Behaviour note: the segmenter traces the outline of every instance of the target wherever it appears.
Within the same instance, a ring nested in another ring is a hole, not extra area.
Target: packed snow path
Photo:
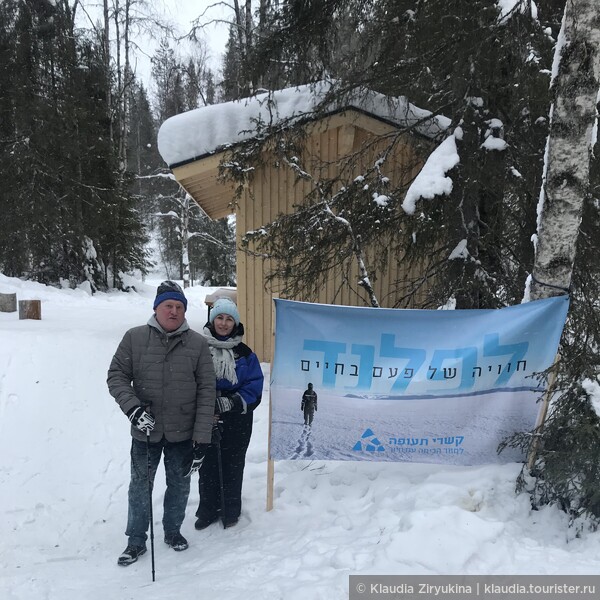
[[[308,425],[304,425],[300,436],[298,442],[295,452],[291,459],[294,460],[310,459],[313,454],[313,448],[312,443],[310,438],[312,430],[312,426]]]

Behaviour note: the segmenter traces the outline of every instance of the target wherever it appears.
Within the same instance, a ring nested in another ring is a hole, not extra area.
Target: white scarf
[[[217,379],[225,379],[235,385],[238,381],[235,369],[235,358],[232,348],[239,344],[242,340],[242,336],[237,336],[231,337],[226,340],[219,340],[215,338],[209,327],[204,327],[203,334],[209,345]]]

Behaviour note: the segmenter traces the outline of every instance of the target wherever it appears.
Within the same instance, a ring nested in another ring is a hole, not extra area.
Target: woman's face
[[[230,315],[226,314],[220,314],[215,317],[213,322],[213,326],[216,332],[220,336],[225,337],[231,334],[235,326],[235,320]]]

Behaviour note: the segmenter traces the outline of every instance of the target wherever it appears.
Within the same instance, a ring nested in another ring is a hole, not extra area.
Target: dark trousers
[[[249,444],[252,431],[253,417],[252,413],[242,415],[228,414],[223,415],[222,432],[222,438],[220,444],[223,475],[224,503],[225,510],[224,519],[235,519],[240,516],[241,508],[241,496],[246,453]],[[208,450],[199,473],[199,487],[200,501],[196,516],[208,519],[215,519],[221,511],[220,484],[219,480],[217,448],[216,444],[212,444]]]
[[[305,405],[304,412],[304,421],[305,425],[311,425],[314,417],[315,409],[314,405],[311,403]]]
[[[179,531],[185,516],[185,512],[190,490],[190,477],[186,477],[192,458],[192,440],[172,443],[164,440],[150,444],[148,453],[147,443],[132,439],[131,454],[131,478],[128,496],[129,502],[126,534],[129,538],[129,543],[135,545],[145,545],[149,523],[148,465],[150,462],[150,481],[153,486],[157,468],[163,452],[166,481],[166,490],[164,498],[162,523],[165,533],[174,533]]]

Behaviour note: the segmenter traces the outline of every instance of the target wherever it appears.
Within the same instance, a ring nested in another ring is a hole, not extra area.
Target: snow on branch
[[[445,174],[459,163],[459,157],[456,145],[456,136],[460,130],[457,129],[454,134],[445,139],[432,153],[408,190],[402,205],[403,210],[408,214],[414,214],[417,201],[422,198],[432,200],[435,196],[451,194],[453,185],[452,179]]]

